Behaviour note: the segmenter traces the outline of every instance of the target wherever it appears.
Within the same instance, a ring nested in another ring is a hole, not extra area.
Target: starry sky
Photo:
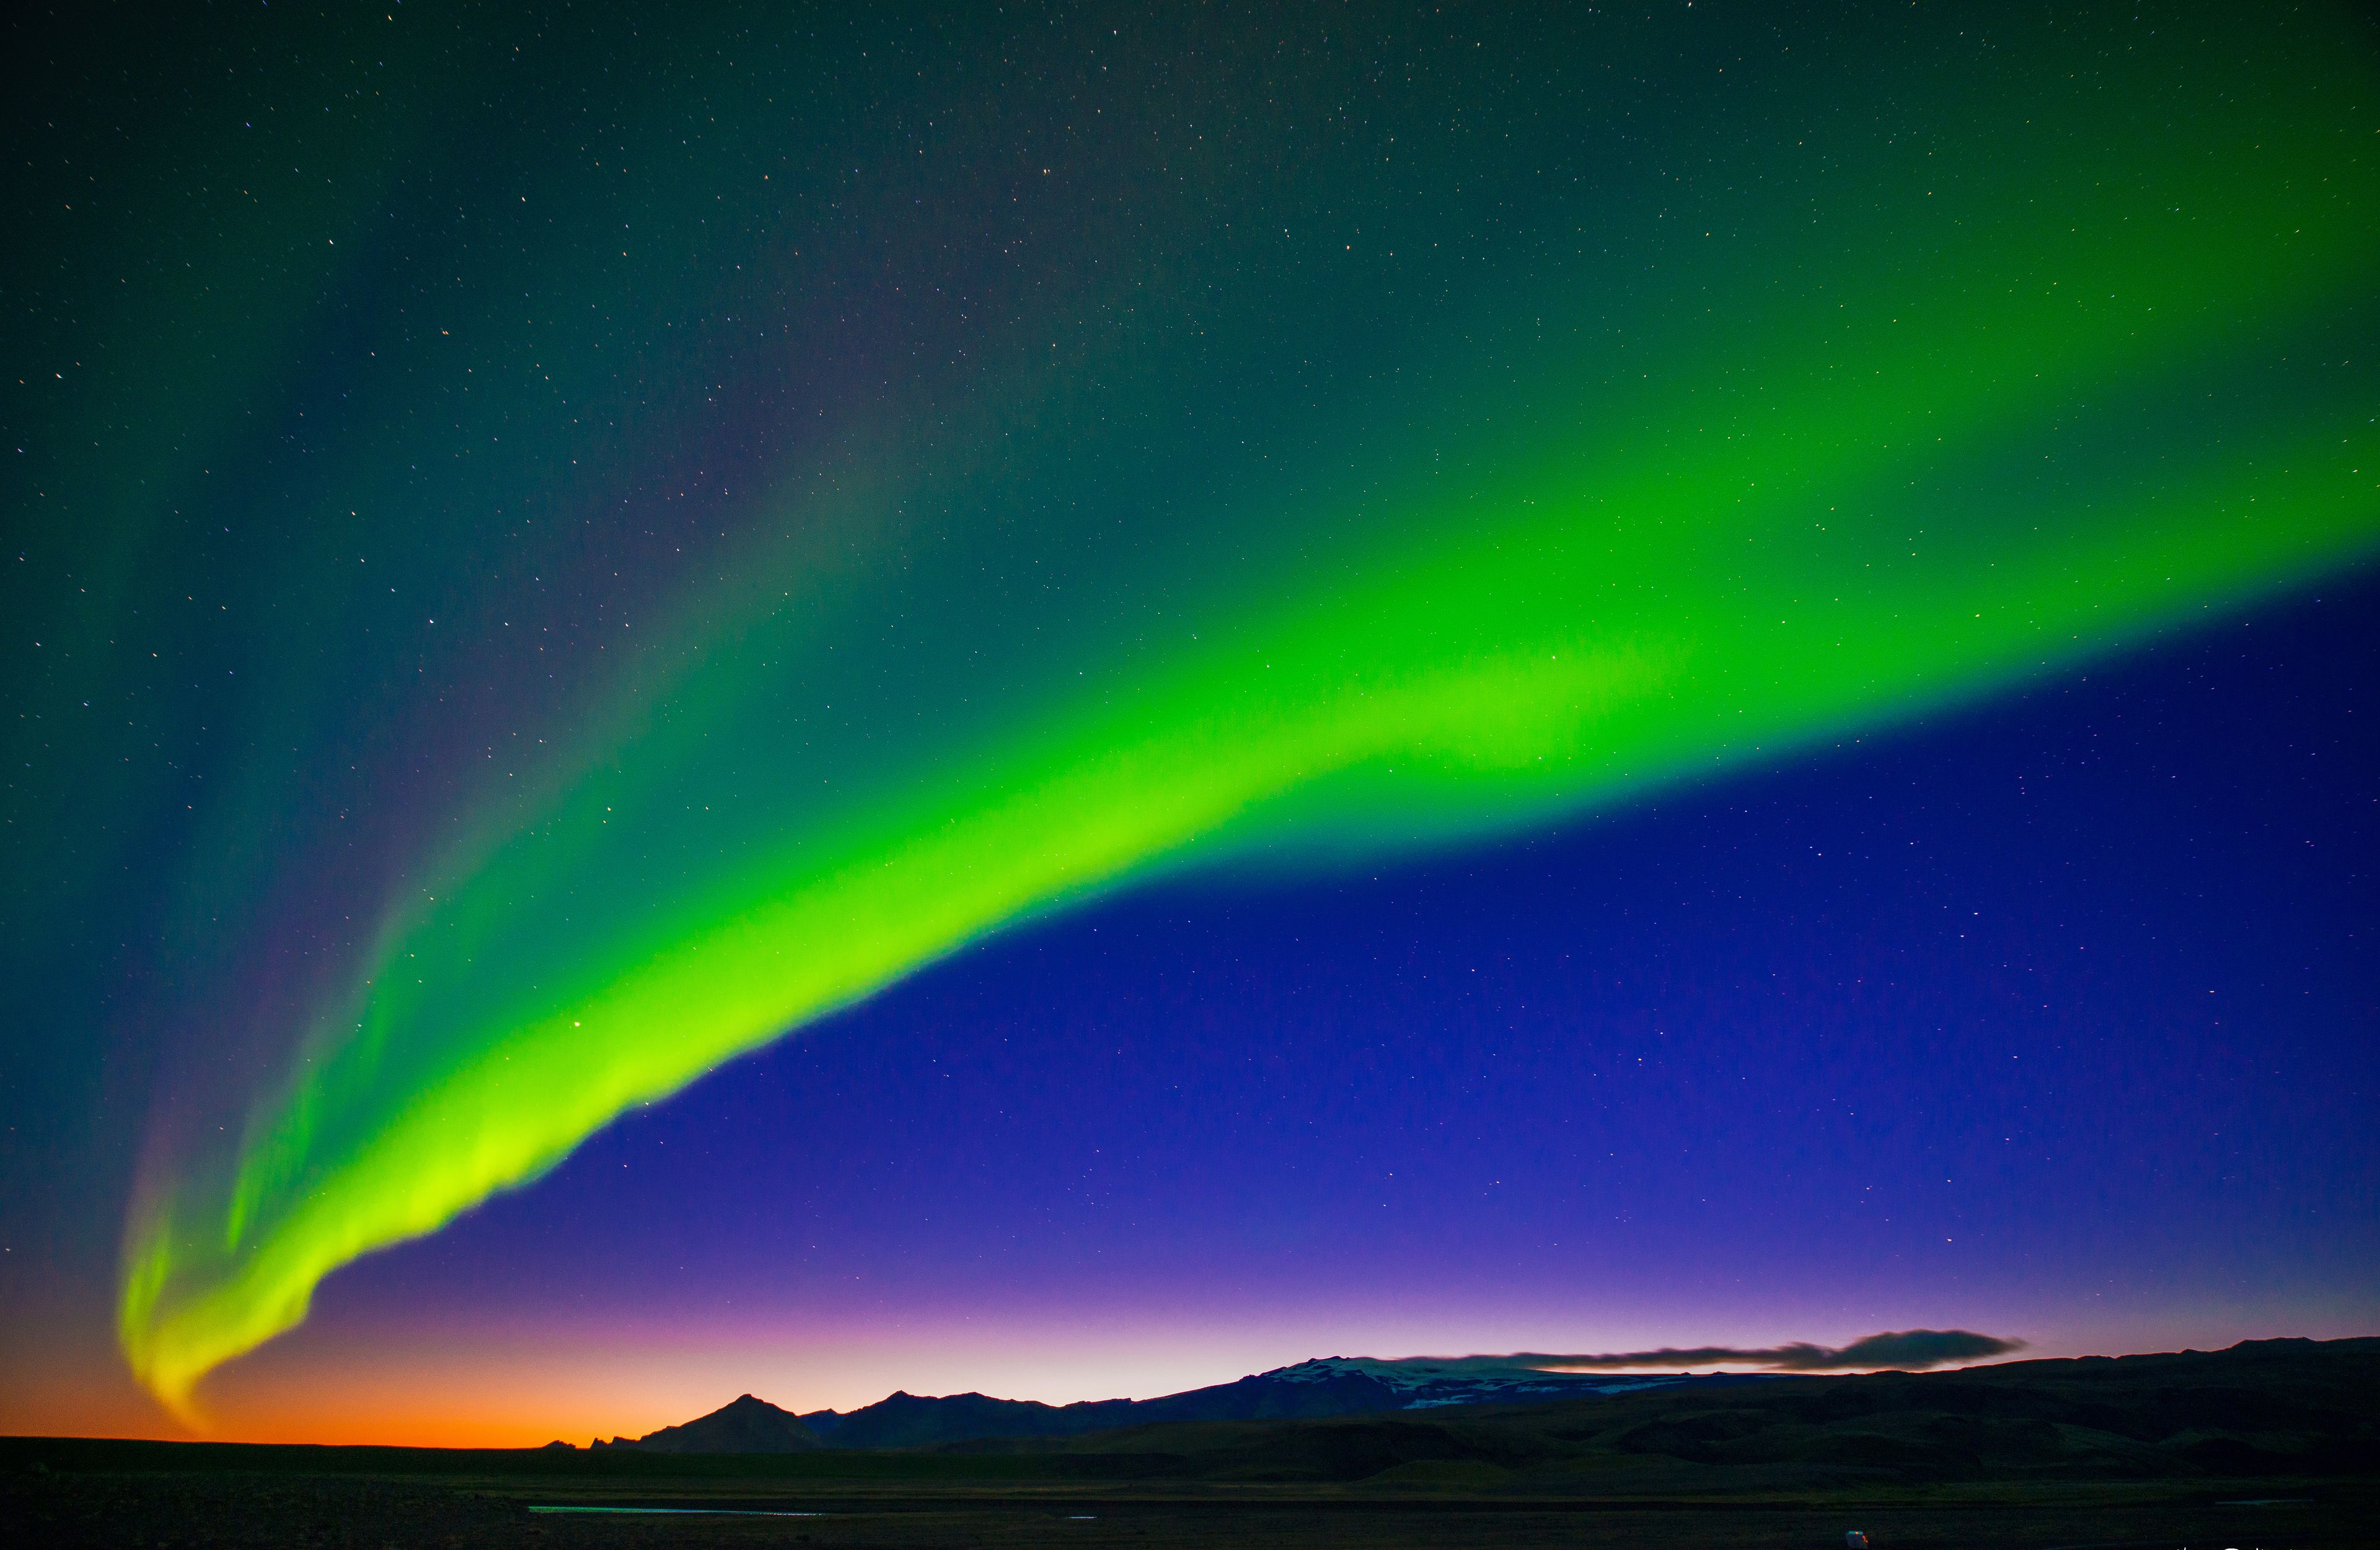
[[[1923,6],[1695,5],[1641,7],[754,7],[254,6],[13,18],[6,403],[0,1079],[0,1430],[501,1444],[651,1429],[748,1389],[800,1409],[965,1388],[1050,1400],[1161,1393],[1318,1355],[1845,1343],[1886,1328],[1970,1327],[2060,1355],[2380,1327],[2373,683],[2380,650],[2380,42],[2351,7],[2096,6],[2012,20]]]

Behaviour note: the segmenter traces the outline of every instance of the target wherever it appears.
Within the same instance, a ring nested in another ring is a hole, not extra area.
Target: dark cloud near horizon
[[[1884,1368],[1916,1370],[2011,1353],[2024,1349],[2025,1342],[1965,1330],[1918,1330],[1876,1333],[1838,1349],[1804,1342],[1756,1349],[1711,1347],[1585,1355],[1530,1353],[1460,1359],[1463,1363],[1533,1368],[1553,1371],[1588,1371],[1669,1367],[1682,1368],[1720,1364],[1755,1365],[1787,1373]]]

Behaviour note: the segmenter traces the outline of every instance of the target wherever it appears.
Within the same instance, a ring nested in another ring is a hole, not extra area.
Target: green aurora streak
[[[1981,155],[1946,224],[1893,227],[1852,176],[1779,178],[1762,260],[1681,260],[1621,342],[1574,326],[1595,301],[1537,285],[1492,307],[1575,344],[1464,369],[1468,385],[1340,408],[1344,430],[1300,472],[1240,484],[1208,515],[1220,534],[1281,523],[1325,536],[1251,581],[1243,566],[1168,640],[1118,640],[1109,659],[1039,667],[1030,696],[905,738],[896,764],[854,782],[793,753],[830,636],[796,560],[755,542],[739,583],[680,599],[663,633],[680,647],[667,673],[613,688],[606,731],[560,753],[529,798],[483,811],[419,890],[385,906],[362,979],[319,1016],[286,1084],[263,1097],[228,1169],[194,1168],[146,1199],[129,1233],[120,1337],[140,1380],[185,1415],[206,1373],[301,1321],[323,1276],[546,1171],[604,1123],[1003,926],[1181,865],[1307,865],[1507,832],[2001,688],[2360,560],[2380,540],[2380,445],[2368,355],[2380,342],[2380,208],[2371,126],[2268,103],[2252,144],[2224,126],[2125,136],[2121,93],[2066,127],[2106,147],[2087,167],[2004,151]],[[1785,224],[1820,205],[1831,218],[1824,251]],[[1875,170],[1894,200],[1929,198],[1923,176]]]

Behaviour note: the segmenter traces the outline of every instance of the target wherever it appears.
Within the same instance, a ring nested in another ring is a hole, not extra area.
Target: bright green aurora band
[[[589,690],[605,708],[517,794],[477,805],[459,842],[379,910],[361,975],[315,1017],[284,1084],[259,1097],[237,1149],[156,1178],[130,1225],[120,1338],[141,1381],[185,1415],[205,1374],[299,1322],[326,1274],[539,1176],[604,1123],[998,928],[1175,866],[1311,865],[1516,830],[1988,692],[2358,561],[2380,539],[2378,177],[2362,45],[2313,49],[2306,35],[2224,115],[2143,122],[2171,99],[2113,74],[2088,93],[2016,92],[1927,164],[1922,126],[1851,139],[1865,161],[1734,147],[1759,223],[1706,237],[1658,223],[1694,218],[1635,201],[1582,244],[1661,260],[1621,309],[1559,266],[1480,286],[1463,325],[1400,336],[1437,357],[1426,385],[1330,406],[1304,457],[1247,465],[1172,521],[1219,536],[1159,619],[1117,625],[1104,654],[1018,653],[1025,687],[988,700],[962,624],[935,636],[952,686],[868,695],[861,614],[835,612],[814,552],[753,538],[730,578],[656,609],[669,668]],[[869,522],[932,476],[958,483],[1002,454],[1003,393],[984,389],[977,416],[905,466],[893,426],[873,482],[826,493],[792,477],[770,497],[781,532]],[[917,594],[965,619],[964,564]],[[1469,337],[1535,343],[1461,359]]]

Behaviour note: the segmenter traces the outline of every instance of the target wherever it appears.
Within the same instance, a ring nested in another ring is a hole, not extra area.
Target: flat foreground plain
[[[764,1480],[621,1483],[621,1489],[592,1489],[585,1479],[520,1477],[438,1479],[366,1474],[78,1471],[10,1476],[0,1495],[0,1520],[18,1524],[22,1545],[193,1547],[285,1546],[475,1550],[484,1546],[589,1547],[790,1545],[880,1547],[886,1550],[1061,1545],[1106,1550],[1232,1545],[1258,1550],[1353,1550],[1358,1546],[1598,1546],[1829,1550],[1856,1527],[1880,1550],[2151,1546],[2326,1550],[2380,1543],[2380,1486],[2367,1481],[2203,1483],[2189,1489],[2071,1487],[2053,1491],[1961,1490],[1699,1501],[1412,1496],[1293,1488],[1212,1489],[1175,1493],[1034,1491],[888,1493],[880,1488]],[[551,1506],[693,1508],[672,1514],[534,1512]],[[712,1515],[705,1508],[756,1513],[811,1512],[817,1517]]]

